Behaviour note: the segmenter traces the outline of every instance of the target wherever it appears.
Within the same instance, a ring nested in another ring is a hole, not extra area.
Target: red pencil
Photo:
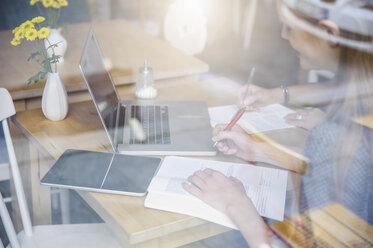
[[[224,131],[229,130],[233,129],[232,128],[237,122],[245,112],[245,108],[241,108],[236,114],[229,124],[228,124],[224,130]]]
[[[245,107],[242,108],[238,110],[238,111],[231,121],[225,128],[223,131],[228,131],[232,129],[232,128],[242,116],[245,112]],[[247,87],[248,86],[252,83],[253,77],[255,73],[255,67],[252,67],[249,78],[247,83]],[[213,146],[214,148],[218,143],[218,141],[216,141]],[[244,98],[246,97],[247,93],[247,91],[246,90]]]
[[[242,116],[245,112],[245,108],[242,108],[238,110],[238,111],[229,124],[225,127],[223,131],[228,131],[232,129],[233,127]],[[213,146],[215,147],[218,143],[218,141],[216,141]]]

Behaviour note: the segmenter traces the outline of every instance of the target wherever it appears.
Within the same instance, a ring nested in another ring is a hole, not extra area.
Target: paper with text
[[[296,112],[282,105],[278,104],[273,104],[265,107],[260,108],[260,112],[245,112],[244,114],[238,122],[239,124],[245,121],[252,125],[258,132],[263,132],[273,130],[289,128],[295,126],[287,124],[284,118],[287,114]],[[218,124],[226,124],[230,122],[233,117],[239,109],[236,105],[228,105],[224,106],[214,107],[208,109],[209,112],[211,125],[214,127]]]
[[[288,172],[283,170],[262,167],[245,164],[230,163],[207,160],[194,159],[170,156],[165,158],[158,173],[153,179],[148,190],[150,195],[153,192],[162,192],[171,195],[183,195],[188,198],[196,198],[185,191],[182,187],[182,183],[187,181],[188,177],[198,170],[202,170],[206,168],[210,168],[219,171],[225,175],[235,177],[243,183],[247,194],[253,203],[260,215],[277,220],[283,220],[285,203]],[[171,211],[170,209],[165,209]]]

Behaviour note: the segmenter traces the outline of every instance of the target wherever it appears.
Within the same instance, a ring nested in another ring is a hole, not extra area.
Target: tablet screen
[[[41,184],[56,187],[60,187],[81,190],[85,190],[97,192],[140,196],[145,195],[148,187],[160,164],[161,159],[157,158],[138,156],[133,156],[127,155],[69,149],[65,151],[52,167],[41,180]]]

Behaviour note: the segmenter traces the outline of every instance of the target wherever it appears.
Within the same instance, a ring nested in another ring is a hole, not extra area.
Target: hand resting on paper
[[[229,131],[223,131],[227,124],[220,124],[215,127],[213,131],[213,136],[212,141],[218,141],[217,147],[219,151],[227,155],[234,155],[238,157],[247,161],[254,161],[254,153],[250,147],[252,142],[249,136],[241,127],[235,126]]]
[[[227,209],[230,205],[238,204],[238,202],[247,197],[243,184],[237,179],[233,177],[228,178],[220,172],[208,168],[202,171],[197,171],[187,179],[192,184],[183,183],[183,188],[190,193],[196,196],[205,202],[221,212],[226,213]],[[252,202],[249,200],[250,204]]]
[[[270,233],[265,223],[256,210],[252,202],[247,196],[242,183],[237,179],[233,177],[228,177],[217,171],[208,168],[202,171],[197,171],[187,179],[191,183],[183,183],[183,188],[214,208],[226,214],[237,226],[243,235],[250,247],[258,247],[264,243],[269,243]]]
[[[317,125],[323,120],[325,116],[324,112],[317,108],[307,108],[295,113],[289,114],[285,116],[285,118],[286,122],[292,125],[303,128],[307,130],[310,130]]]

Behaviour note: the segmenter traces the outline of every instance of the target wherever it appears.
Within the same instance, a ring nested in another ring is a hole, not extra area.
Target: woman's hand
[[[221,124],[216,126],[213,131],[213,136],[212,141],[218,141],[217,147],[219,151],[227,155],[234,155],[247,161],[254,161],[254,153],[250,147],[252,142],[249,136],[241,127],[235,126],[229,131],[223,131],[226,126],[225,124]]]
[[[262,247],[263,244],[269,244],[271,234],[263,220],[258,213],[252,202],[247,196],[243,184],[237,179],[233,177],[228,177],[217,171],[208,168],[202,171],[198,171],[188,178],[189,183],[183,183],[183,188],[214,208],[226,214],[240,230],[250,247]]]
[[[267,89],[254,85],[244,85],[239,91],[239,97],[238,95],[240,105],[245,106],[247,111],[256,111],[261,107],[271,104],[275,103],[279,103],[283,101],[283,96],[282,89],[279,88]]]
[[[323,120],[325,116],[324,112],[317,108],[307,108],[303,110],[296,113],[288,114],[285,118],[286,122],[292,125],[303,128],[307,130],[310,130],[317,125]]]
[[[226,176],[219,172],[208,168],[202,171],[196,171],[193,175],[188,178],[189,183],[183,183],[183,188],[190,193],[194,195],[214,208],[224,213],[227,213],[228,207],[238,204],[247,198],[245,190],[242,183],[237,179],[233,177],[226,178]]]

